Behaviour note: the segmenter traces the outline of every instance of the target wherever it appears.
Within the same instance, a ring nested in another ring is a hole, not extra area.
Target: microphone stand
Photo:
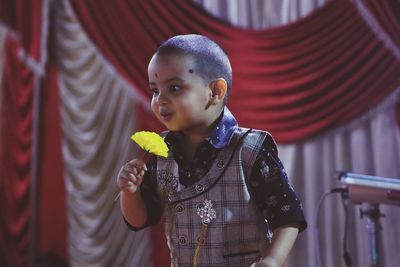
[[[380,213],[379,208],[379,204],[368,204],[365,209],[360,208],[360,218],[366,217],[366,221],[365,226],[368,238],[369,262],[368,267],[380,267],[380,248],[379,250],[380,233],[382,229],[379,219],[385,215]]]
[[[339,179],[348,191],[346,197],[350,198],[353,203],[358,204],[367,204],[360,211],[361,218],[366,217],[365,227],[368,235],[369,262],[368,267],[380,267],[381,262],[379,250],[380,240],[380,233],[382,229],[379,219],[384,216],[379,210],[379,204],[400,205],[400,179],[382,177],[346,172],[339,172]]]

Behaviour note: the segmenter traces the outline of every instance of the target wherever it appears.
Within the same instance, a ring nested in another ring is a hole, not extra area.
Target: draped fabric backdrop
[[[31,206],[29,202],[29,183],[32,177],[30,171],[32,156],[32,108],[33,98],[34,76],[30,70],[16,60],[18,50],[15,46],[14,40],[6,37],[4,49],[8,51],[5,60],[2,88],[2,97],[4,101],[1,107],[2,116],[0,161],[1,163],[1,189],[0,202],[2,206],[0,211],[1,217],[1,237],[0,252],[2,256],[0,262],[2,266],[7,266],[8,261],[4,258],[6,254],[9,260],[20,266],[28,263],[28,259],[19,255],[25,255],[29,247],[29,242],[31,235],[29,230],[31,210]],[[7,151],[14,151],[14,154],[8,154]],[[9,247],[13,248],[11,251]]]
[[[148,230],[143,231],[136,234],[131,234],[122,219],[118,203],[113,201],[117,193],[115,178],[120,166],[134,156],[134,146],[129,141],[129,137],[136,130],[134,107],[137,103],[136,94],[118,76],[111,66],[104,61],[92,43],[88,40],[79,24],[72,15],[69,5],[65,2],[56,15],[58,28],[57,35],[57,51],[59,51],[59,80],[64,137],[63,146],[63,155],[66,168],[65,177],[66,181],[68,208],[70,262],[72,266],[84,266],[89,263],[98,266],[147,266],[149,261],[150,245]]]
[[[50,266],[62,266],[64,259],[71,266],[169,266],[169,256],[160,225],[135,233],[127,230],[115,199],[118,191],[115,178],[120,166],[136,155],[137,147],[128,139],[132,133],[142,129],[160,131],[162,127],[151,114],[149,107],[150,92],[147,88],[147,64],[156,47],[167,38],[177,34],[198,33],[207,35],[222,45],[231,59],[234,71],[232,92],[228,104],[241,125],[270,131],[278,141],[279,155],[285,165],[293,186],[302,200],[309,227],[298,239],[285,266],[318,266],[316,255],[320,255],[321,266],[345,266],[342,257],[345,218],[340,197],[332,194],[322,203],[317,226],[317,202],[324,193],[337,186],[337,171],[341,170],[389,177],[400,178],[400,139],[398,122],[400,106],[400,1],[346,0],[299,0],[293,1],[253,0],[249,1],[229,0],[158,1],[154,0],[120,1],[37,1],[28,8],[26,1],[0,0],[0,49],[0,60],[0,101],[0,266],[27,266],[29,262]],[[383,230],[381,238],[382,266],[396,267],[400,259],[396,249],[400,244],[400,231],[397,226],[400,216],[399,207],[381,205]],[[367,237],[364,219],[359,218],[359,206],[349,205],[348,247],[354,266],[368,266]]]

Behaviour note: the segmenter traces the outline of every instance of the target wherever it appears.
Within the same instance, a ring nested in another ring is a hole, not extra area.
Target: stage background
[[[139,0],[135,1],[23,0],[0,0],[0,266],[169,266],[169,256],[165,245],[161,225],[136,233],[128,231],[121,217],[118,204],[113,201],[117,193],[115,177],[121,165],[136,155],[136,148],[128,137],[135,131],[144,129],[157,131],[163,129],[149,111],[150,91],[147,84],[146,68],[153,51],[162,41],[176,34],[197,33],[208,35],[222,45],[231,59],[234,71],[233,88],[228,105],[241,125],[270,131],[278,141],[279,153],[293,185],[302,200],[309,227],[298,239],[285,266],[317,266],[317,254],[323,266],[345,266],[342,257],[345,218],[339,194],[330,196],[323,202],[317,227],[316,222],[317,202],[324,193],[337,186],[337,171],[341,170],[400,179],[399,94],[400,90],[400,4],[398,0],[269,1],[265,0],[171,1]],[[394,267],[399,261],[400,231],[397,224],[400,218],[399,207],[382,205],[382,266]],[[350,205],[349,210],[348,241],[347,246],[355,266],[367,266],[368,258],[366,233],[363,219],[359,217],[359,206]]]

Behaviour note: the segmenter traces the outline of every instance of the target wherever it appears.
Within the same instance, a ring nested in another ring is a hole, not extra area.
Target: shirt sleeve
[[[277,154],[277,149],[275,143],[270,135],[267,136],[253,166],[249,183],[258,207],[264,216],[268,223],[269,227],[272,231],[281,226],[292,224],[297,224],[300,231],[306,230],[307,225],[300,201],[292,187],[289,183],[287,175],[283,166]]]
[[[147,170],[144,176],[143,181],[140,187],[141,191],[141,194],[147,210],[147,219],[146,223],[142,227],[138,228],[131,225],[127,222],[125,218],[124,219],[129,229],[134,231],[138,231],[152,225],[157,224],[160,220],[163,210],[160,199],[157,189],[156,174],[157,160],[156,156],[152,156],[147,164],[148,172]]]

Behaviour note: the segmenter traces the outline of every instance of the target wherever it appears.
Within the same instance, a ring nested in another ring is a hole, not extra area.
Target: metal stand
[[[370,257],[368,267],[380,267],[380,257],[379,248],[380,232],[382,228],[379,221],[379,218],[385,216],[379,212],[379,204],[370,204],[364,209],[360,208],[360,214],[361,218],[365,216],[366,218],[366,222],[365,226],[368,236],[368,243],[369,255]]]

